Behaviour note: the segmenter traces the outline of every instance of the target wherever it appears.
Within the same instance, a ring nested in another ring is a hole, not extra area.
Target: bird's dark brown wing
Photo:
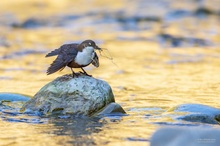
[[[50,66],[47,71],[47,75],[51,74],[58,71],[63,69],[63,67],[64,69],[66,65],[64,61],[63,60],[61,55],[59,55],[53,62]]]
[[[62,52],[64,51],[71,52],[71,48],[75,48],[79,45],[74,43],[72,44],[65,44],[63,45],[59,48],[52,51],[45,56],[45,57],[49,57],[58,55]]]
[[[49,57],[58,55],[60,51],[60,48],[56,49],[47,54],[45,57]]]
[[[60,70],[60,71],[65,68],[65,66],[75,59],[76,56],[78,51],[74,48],[78,45],[76,44],[67,44],[62,46],[58,49],[54,50],[54,53],[52,53],[53,51],[51,52],[52,54],[48,56],[48,54],[46,57],[57,55],[58,55],[57,57],[50,66],[47,71],[47,73],[48,75],[56,72]],[[56,53],[56,50],[59,50],[59,52],[57,51]]]

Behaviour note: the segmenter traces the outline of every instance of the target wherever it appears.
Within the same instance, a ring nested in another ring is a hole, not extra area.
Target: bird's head
[[[84,48],[88,47],[92,47],[96,50],[103,50],[101,48],[97,46],[95,42],[92,40],[86,40],[84,41],[79,45]]]

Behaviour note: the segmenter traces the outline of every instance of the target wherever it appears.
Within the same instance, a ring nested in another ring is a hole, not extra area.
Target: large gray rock
[[[170,127],[166,128],[162,128],[156,131],[151,138],[151,142],[150,146],[219,146],[220,144],[220,131],[219,129],[209,128],[204,128],[200,127],[196,128],[192,127],[186,127],[182,128],[174,127]]]
[[[45,114],[49,114],[49,115],[54,113],[59,114],[71,114],[91,116],[95,114],[95,113],[99,111],[103,111],[104,107],[113,102],[115,102],[114,96],[111,88],[108,83],[102,80],[95,79],[95,78],[83,75],[78,76],[73,78],[72,75],[65,75],[60,77],[49,83],[42,88],[40,90],[33,98],[23,105],[22,109],[23,111],[28,110],[35,111],[39,111]]]

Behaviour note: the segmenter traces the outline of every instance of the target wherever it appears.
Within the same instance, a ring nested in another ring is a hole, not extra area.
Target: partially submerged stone
[[[69,114],[82,115],[91,116],[102,109],[109,104],[115,102],[114,96],[112,90],[110,86],[107,82],[87,76],[83,75],[78,76],[73,78],[72,75],[65,75],[60,77],[49,83],[42,88],[40,90],[31,100],[24,104],[22,108],[23,112],[25,110],[38,111],[44,114]]]
[[[21,101],[26,101],[30,100],[30,97],[25,95],[14,93],[9,93],[4,92],[0,93],[0,102],[6,101],[6,102]]]
[[[126,112],[124,110],[119,104],[115,103],[111,103],[109,104],[99,111],[92,116],[101,116],[111,114],[126,114]]]
[[[220,130],[218,129],[203,127],[186,127],[182,128],[178,127],[168,127],[166,128],[162,128],[156,131],[151,138],[150,143],[151,141],[150,146],[219,146],[220,140]]]
[[[219,124],[220,122],[220,109],[205,105],[199,104],[182,104],[168,110],[167,112],[162,115],[165,116],[169,116],[169,115],[174,119],[178,120],[182,120],[190,122],[206,123],[211,124]]]

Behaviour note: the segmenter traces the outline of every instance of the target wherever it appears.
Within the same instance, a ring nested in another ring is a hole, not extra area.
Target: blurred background
[[[117,102],[123,106],[129,115],[117,120],[105,119],[106,125],[98,125],[95,129],[72,129],[59,120],[48,124],[47,120],[43,121],[44,125],[31,126],[26,123],[14,127],[14,123],[0,122],[7,126],[8,135],[0,137],[0,141],[5,138],[3,145],[13,142],[9,138],[14,131],[15,127],[19,129],[20,135],[14,135],[18,145],[30,143],[34,145],[51,143],[58,144],[64,138],[62,142],[67,145],[73,143],[77,144],[85,140],[88,144],[131,145],[135,143],[144,145],[148,144],[149,137],[158,126],[149,122],[148,115],[157,115],[176,105],[184,103],[199,103],[219,108],[220,59],[220,0],[186,0],[182,1],[168,0],[119,0],[115,1],[105,0],[18,0],[1,1],[0,9],[0,92],[7,92],[18,93],[32,96],[44,85],[59,76],[71,73],[71,69],[67,68],[60,72],[47,76],[46,70],[55,58],[44,58],[47,53],[65,43],[79,43],[87,39],[92,39],[101,47],[109,49],[105,53],[108,57],[112,56],[113,60],[107,58],[100,55],[100,68],[86,67],[87,72],[97,78],[107,81],[112,87]],[[27,132],[31,134],[32,130],[26,127],[38,128],[34,140],[31,136],[24,140],[19,139]],[[22,118],[18,116],[17,119],[20,123]],[[86,132],[75,134],[80,130]],[[29,118],[31,124],[34,117]],[[62,134],[63,127],[67,129]],[[48,130],[53,134],[48,136]],[[60,135],[55,132],[61,131]],[[3,115],[7,117],[12,115]]]

